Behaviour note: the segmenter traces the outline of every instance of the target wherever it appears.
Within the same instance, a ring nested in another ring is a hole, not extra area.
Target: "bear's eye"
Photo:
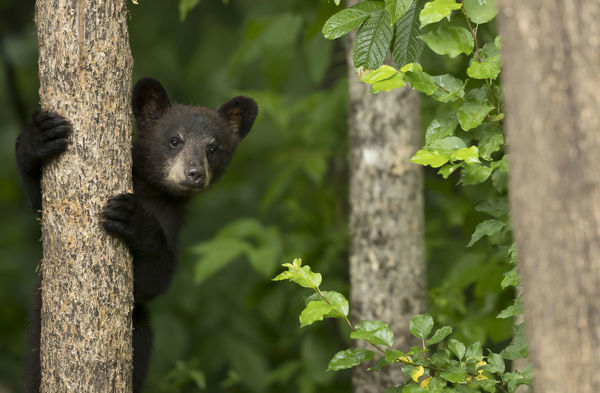
[[[207,147],[207,151],[209,154],[213,154],[217,152],[218,151],[218,147],[216,145],[212,144]]]
[[[177,147],[182,141],[177,137],[172,137],[170,141],[170,146],[173,147]]]

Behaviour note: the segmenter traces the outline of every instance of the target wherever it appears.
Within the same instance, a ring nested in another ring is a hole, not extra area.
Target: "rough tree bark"
[[[417,343],[408,331],[410,317],[426,311],[426,285],[424,251],[424,223],[423,174],[422,167],[409,162],[410,157],[420,148],[422,140],[420,128],[420,106],[417,92],[406,88],[375,94],[370,93],[370,87],[358,80],[353,66],[350,44],[348,54],[349,81],[350,185],[350,272],[352,315],[354,322],[365,319],[386,321],[394,332],[396,347],[406,349]],[[355,393],[381,393],[388,387],[402,383],[406,379],[398,367],[389,367],[377,373],[366,371],[366,367],[356,367],[353,376],[353,385]],[[348,6],[359,2],[354,0],[348,2]]]
[[[596,0],[504,0],[501,9],[501,30],[503,34],[508,137],[511,164],[510,199],[515,232],[520,252],[520,268],[524,285],[524,309],[530,343],[530,360],[533,365],[536,391],[547,393],[595,393],[600,391],[600,246],[600,75],[600,2]]]
[[[43,259],[42,263],[41,360],[42,373],[41,392],[131,392],[132,380],[131,314],[133,301],[133,279],[131,259],[124,245],[104,232],[99,224],[99,213],[110,196],[131,189],[131,131],[130,94],[132,65],[126,20],[127,14],[126,0],[85,1],[81,0],[37,0],[35,17],[39,42],[39,67],[41,107],[61,114],[71,121],[74,129],[72,143],[65,154],[45,168],[42,180],[43,205],[42,222]]]

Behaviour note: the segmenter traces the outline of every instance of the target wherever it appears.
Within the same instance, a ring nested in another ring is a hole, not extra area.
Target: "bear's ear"
[[[166,92],[160,82],[152,78],[141,78],[134,86],[132,94],[132,108],[138,127],[145,128],[149,127],[155,121],[163,115],[170,105],[169,99]]]
[[[243,96],[238,96],[226,102],[218,109],[218,113],[224,118],[225,118],[233,130],[238,136],[241,139],[248,134],[258,113],[258,107],[256,102],[251,98]]]

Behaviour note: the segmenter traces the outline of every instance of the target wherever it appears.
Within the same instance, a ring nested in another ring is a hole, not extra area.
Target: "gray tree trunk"
[[[507,126],[511,165],[510,198],[515,234],[520,253],[520,268],[524,285],[524,309],[530,343],[530,360],[533,366],[536,392],[551,393],[596,393],[600,390],[600,244],[600,2],[596,0],[504,0],[501,9],[501,28],[504,40],[504,50]]]
[[[37,0],[36,5],[36,21],[39,43],[40,100],[42,108],[60,113],[73,123],[74,134],[67,152],[44,169],[42,181],[42,239],[43,243],[41,333],[41,392],[130,392],[132,385],[131,315],[133,300],[133,277],[131,259],[124,245],[101,229],[99,215],[109,196],[131,189],[131,130],[130,97],[132,61],[128,40],[126,0]]]
[[[353,66],[350,45],[348,54],[350,111],[349,116],[350,150],[350,271],[352,318],[355,322],[365,319],[386,321],[394,332],[396,349],[407,349],[417,343],[408,331],[410,317],[426,311],[426,286],[424,248],[423,168],[409,162],[410,157],[421,147],[420,108],[418,93],[407,88],[374,94],[370,94],[370,86],[359,81]],[[406,380],[399,366],[390,366],[377,373],[366,371],[366,367],[354,368],[353,383],[355,393],[381,393],[388,387],[399,385]],[[349,1],[348,5],[354,4],[358,1]]]

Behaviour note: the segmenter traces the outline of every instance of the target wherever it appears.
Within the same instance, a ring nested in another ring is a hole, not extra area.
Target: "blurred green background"
[[[324,275],[324,288],[348,294],[347,237],[347,73],[344,41],[326,41],[319,32],[324,22],[337,8],[325,0],[231,0],[226,4],[219,0],[202,0],[182,21],[178,2],[140,0],[137,6],[130,3],[130,42],[135,63],[133,80],[149,75],[161,81],[174,101],[216,108],[233,95],[244,94],[257,99],[261,112],[249,136],[242,142],[225,176],[210,191],[194,199],[182,237],[180,267],[169,293],[150,304],[156,340],[146,392],[350,392],[350,372],[325,372],[330,356],[348,346],[346,328],[333,320],[300,330],[297,318],[303,306],[302,296],[309,294],[295,286],[270,281],[282,263],[298,256]],[[26,339],[27,311],[41,249],[39,229],[19,184],[14,157],[14,140],[38,105],[37,49],[32,2],[0,1],[0,217],[0,393],[20,391]],[[511,294],[500,290],[501,275],[508,270],[502,254],[482,244],[467,250],[465,246],[481,216],[472,206],[491,192],[484,187],[455,187],[456,179],[445,181],[427,172],[427,261],[431,312],[440,323],[453,325],[458,337],[466,341],[479,340],[492,347],[507,341],[511,333],[511,320],[494,319],[498,311],[511,303]],[[458,72],[465,68],[460,59],[440,63],[427,51],[422,62],[430,73]],[[423,128],[440,108],[434,101],[422,99]]]

